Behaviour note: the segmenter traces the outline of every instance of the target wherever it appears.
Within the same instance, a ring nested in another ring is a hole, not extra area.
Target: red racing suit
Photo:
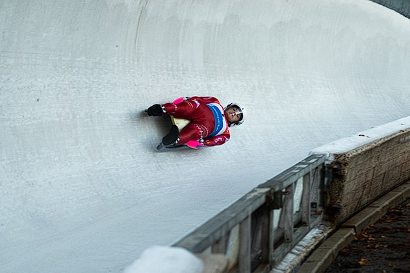
[[[181,145],[186,143],[189,141],[198,141],[203,143],[204,145],[209,146],[222,145],[230,139],[230,135],[228,127],[228,122],[224,114],[224,109],[218,100],[213,97],[189,97],[179,102],[175,101],[174,103],[167,103],[162,105],[165,110],[165,114],[174,116],[176,118],[180,118],[190,120],[190,123],[181,130],[179,134],[179,139],[175,145]]]

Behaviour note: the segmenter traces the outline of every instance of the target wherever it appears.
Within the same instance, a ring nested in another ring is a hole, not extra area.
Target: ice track
[[[120,272],[147,247],[156,244],[168,245],[211,217],[254,187],[306,157],[311,149],[342,137],[410,115],[410,21],[396,12],[366,0],[262,0],[156,1],[118,0],[26,1],[2,0],[0,6],[0,272]],[[223,103],[238,102],[246,106],[248,114],[243,125],[231,130],[232,140],[224,146],[198,151],[184,151],[172,153],[157,153],[154,148],[169,128],[166,119],[145,116],[142,110],[155,103],[168,102],[179,96],[214,95]]]

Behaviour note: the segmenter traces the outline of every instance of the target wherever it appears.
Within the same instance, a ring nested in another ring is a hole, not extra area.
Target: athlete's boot
[[[155,104],[153,105],[146,110],[147,114],[150,116],[161,116],[164,112],[164,111],[163,107],[159,104]]]
[[[172,126],[169,133],[165,136],[163,137],[162,142],[165,145],[171,145],[176,143],[178,139],[179,134],[179,130],[177,126],[176,125],[172,125]]]

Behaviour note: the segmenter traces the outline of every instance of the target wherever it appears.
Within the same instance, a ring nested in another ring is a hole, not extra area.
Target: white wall
[[[5,0],[0,2],[0,240],[0,262],[3,272],[23,272],[30,268],[32,272],[119,272],[151,244],[170,244],[256,186],[304,158],[313,148],[364,129],[410,115],[410,61],[410,20],[371,2],[352,0],[271,0],[147,1],[119,0],[25,1]],[[248,113],[244,125],[231,129],[232,139],[226,145],[205,150],[158,154],[154,148],[168,129],[165,119],[144,116],[141,112],[152,104],[170,101],[178,96],[209,95],[218,97],[224,104],[234,101],[245,105]]]

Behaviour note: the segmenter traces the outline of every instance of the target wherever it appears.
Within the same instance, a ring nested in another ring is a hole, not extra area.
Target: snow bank
[[[155,273],[201,273],[204,267],[202,261],[190,252],[182,248],[158,246],[153,246],[145,250],[144,250],[139,259],[136,260],[124,270],[124,273],[148,273],[146,272]]]
[[[316,148],[311,151],[310,154],[325,154],[331,161],[334,154],[341,154],[367,144],[374,141],[402,131],[406,130],[410,128],[410,116],[383,125],[377,126],[365,131],[356,134],[349,137],[343,138]]]

